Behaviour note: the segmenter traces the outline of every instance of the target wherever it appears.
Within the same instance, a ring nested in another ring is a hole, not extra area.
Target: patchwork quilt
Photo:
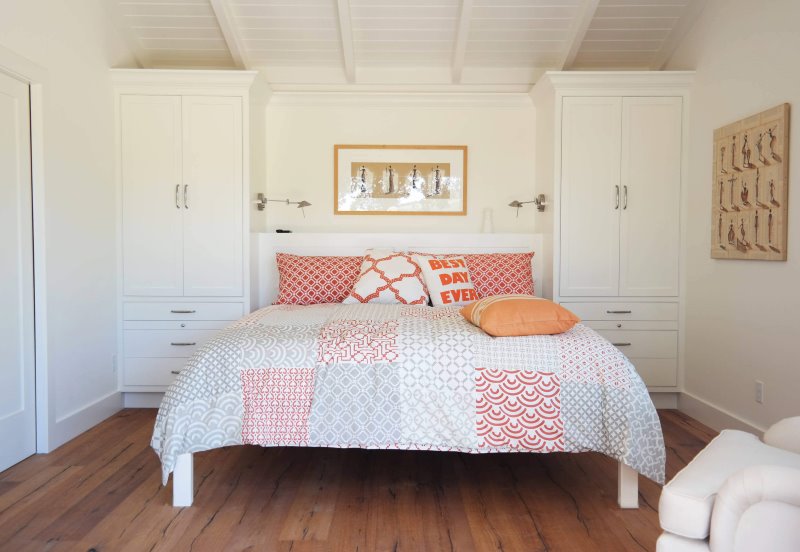
[[[596,332],[580,324],[560,335],[492,338],[463,319],[458,308],[376,304],[276,305],[254,312],[223,331],[197,351],[165,394],[158,414],[151,444],[161,459],[165,485],[178,455],[233,445],[288,446],[455,451],[471,453],[516,452],[597,451],[622,462],[659,484],[664,482],[665,451],[660,423],[645,386],[626,357]]]

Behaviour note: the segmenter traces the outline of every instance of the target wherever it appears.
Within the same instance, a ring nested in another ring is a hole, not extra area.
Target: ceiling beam
[[[462,0],[453,52],[452,68],[451,70],[453,83],[458,84],[461,82],[465,58],[472,8],[473,4],[473,0]]]
[[[231,12],[227,0],[210,0],[211,6],[229,51],[234,62],[239,69],[249,69],[250,66],[248,62],[245,48],[236,30]]]
[[[351,83],[355,83],[355,65],[352,26],[349,0],[337,0],[341,46],[343,55],[344,68],[347,82]]]
[[[566,46],[557,64],[558,70],[569,70],[573,65],[598,6],[600,0],[584,0],[577,15],[573,20]]]
[[[650,70],[662,70],[670,59],[679,45],[694,25],[707,3],[707,0],[694,0],[687,4],[682,15],[670,32],[666,38],[661,48],[654,56],[650,66]]]

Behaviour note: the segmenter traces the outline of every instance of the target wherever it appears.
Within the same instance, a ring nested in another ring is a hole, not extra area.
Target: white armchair
[[[800,552],[800,416],[779,421],[765,433],[763,443],[750,433],[725,429],[664,487],[659,504],[659,520],[663,532],[657,543],[657,552]]]

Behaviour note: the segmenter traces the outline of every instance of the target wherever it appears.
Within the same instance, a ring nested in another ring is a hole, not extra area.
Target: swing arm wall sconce
[[[544,194],[539,194],[534,200],[524,201],[514,200],[508,204],[509,207],[516,208],[518,218],[519,210],[520,208],[527,204],[533,203],[538,208],[536,209],[540,212],[546,211],[545,210],[546,203]]]

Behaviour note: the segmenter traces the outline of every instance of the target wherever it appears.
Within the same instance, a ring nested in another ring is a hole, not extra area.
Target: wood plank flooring
[[[620,510],[616,504],[616,463],[600,454],[521,454],[477,455],[431,452],[235,447],[195,455],[195,505],[188,509],[171,508],[171,486],[160,487],[160,464],[149,446],[155,410],[127,409],[50,454],[35,456],[0,474],[0,550],[139,551],[228,551],[239,550],[292,551],[570,551],[653,551],[659,531],[656,508],[661,487],[640,477],[640,510]],[[716,433],[676,411],[660,411],[667,449],[667,478],[673,477]]]

